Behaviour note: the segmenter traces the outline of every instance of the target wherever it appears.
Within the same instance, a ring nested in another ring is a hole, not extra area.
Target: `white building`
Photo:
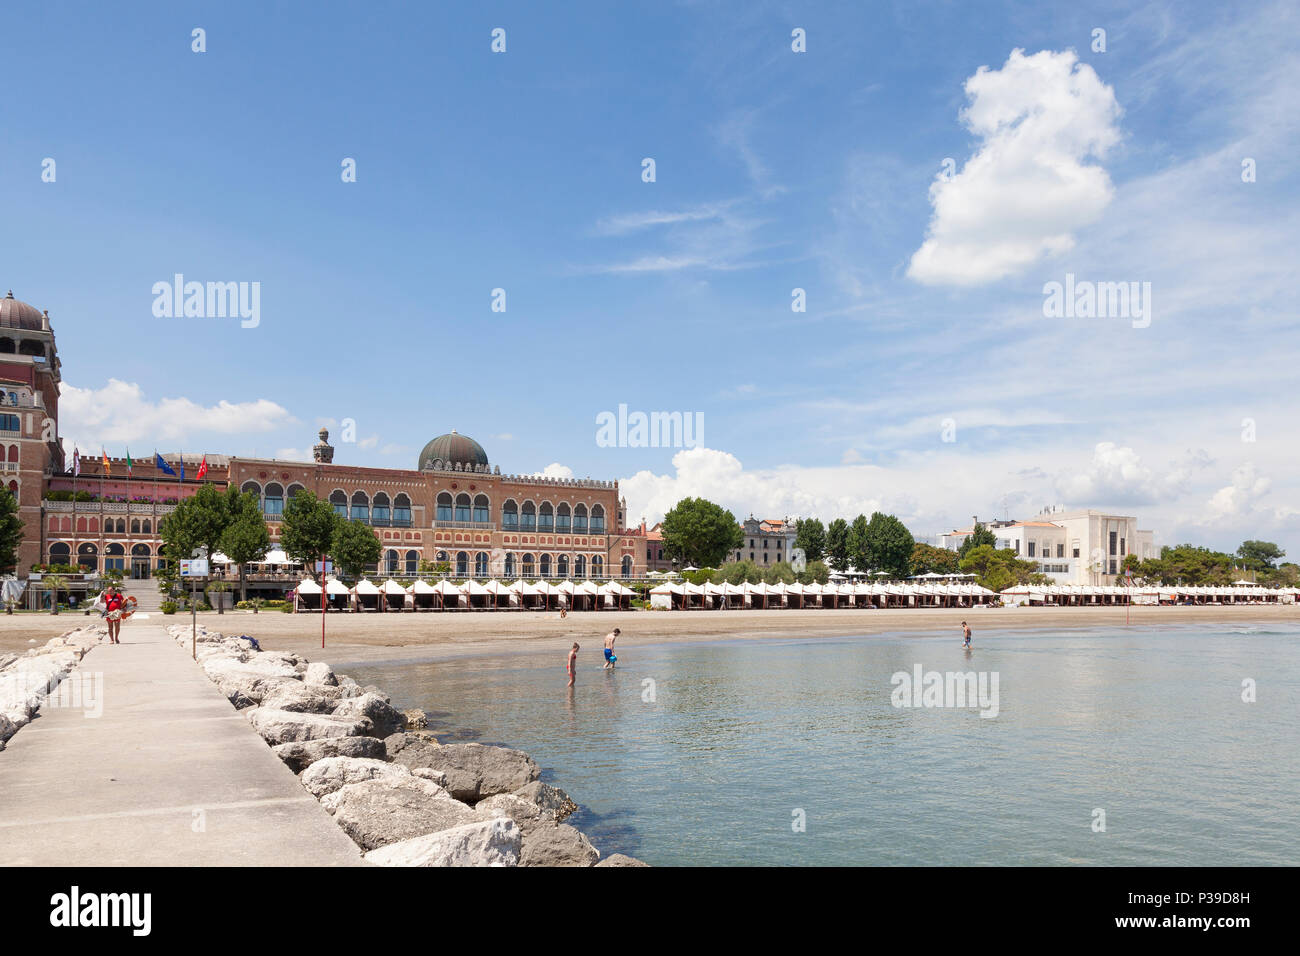
[[[986,526],[995,534],[998,549],[1012,549],[1021,559],[1037,561],[1041,571],[1058,583],[1103,585],[1121,583],[1123,559],[1132,552],[1141,560],[1159,556],[1152,531],[1138,529],[1136,517],[1109,514],[1093,510],[1067,511],[1058,507],[1046,509],[1029,521],[995,521]],[[939,546],[957,550],[973,530],[968,528],[939,535]]]

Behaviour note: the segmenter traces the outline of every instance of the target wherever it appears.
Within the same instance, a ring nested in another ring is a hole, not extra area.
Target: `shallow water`
[[[584,644],[575,692],[566,693],[563,643],[554,654],[356,665],[347,669],[358,681],[382,686],[399,706],[430,710],[434,728],[461,739],[506,744],[528,751],[583,808],[572,820],[605,853],[624,852],[657,864],[1295,865],[1300,857],[1300,626],[978,632],[969,655],[950,632],[835,639],[652,644],[623,635],[617,671],[603,672],[599,639]],[[892,674],[926,670],[997,674],[998,716],[985,719],[976,708],[899,708],[891,704]],[[1257,702],[1242,702],[1242,681],[1257,681]],[[1105,832],[1094,832],[1095,810],[1105,810]]]

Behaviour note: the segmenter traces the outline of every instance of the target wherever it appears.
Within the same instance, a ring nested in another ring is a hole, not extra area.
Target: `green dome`
[[[440,460],[444,468],[450,468],[458,464],[468,468],[481,465],[486,467],[489,463],[486,453],[480,444],[471,438],[457,433],[454,429],[449,433],[435,438],[425,445],[419,456],[417,467],[422,471],[436,459]]]

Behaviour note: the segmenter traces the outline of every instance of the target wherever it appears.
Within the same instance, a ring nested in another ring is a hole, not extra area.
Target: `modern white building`
[[[995,521],[986,525],[995,535],[998,549],[1010,549],[1023,559],[1037,561],[1041,571],[1058,583],[1103,585],[1121,583],[1123,559],[1132,552],[1141,560],[1159,556],[1152,531],[1138,529],[1136,517],[1110,514],[1094,510],[1068,511],[1059,507],[1046,509],[1029,521]],[[973,527],[939,535],[939,546],[956,551],[972,532]]]

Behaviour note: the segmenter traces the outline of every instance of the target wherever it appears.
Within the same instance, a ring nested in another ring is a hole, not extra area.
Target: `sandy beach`
[[[621,644],[691,641],[797,639],[905,632],[922,637],[952,637],[963,619],[971,622],[977,647],[981,631],[1012,629],[1068,629],[1124,626],[1125,608],[1021,608],[991,609],[875,609],[719,611],[643,611],[574,613],[562,620],[556,612],[496,612],[329,614],[326,620],[326,649],[322,653],[320,615],[237,612],[199,614],[200,620],[210,629],[256,637],[265,649],[293,650],[335,664],[376,660],[422,660],[567,648],[568,642],[594,643],[613,627],[622,628]],[[1300,606],[1257,605],[1230,607],[1133,607],[1128,618],[1134,627],[1236,624],[1257,626],[1300,623]],[[0,615],[0,652],[21,652],[86,622],[81,614],[42,615]],[[164,616],[150,615],[150,623],[185,623],[189,615]],[[129,621],[122,636],[129,640]]]

